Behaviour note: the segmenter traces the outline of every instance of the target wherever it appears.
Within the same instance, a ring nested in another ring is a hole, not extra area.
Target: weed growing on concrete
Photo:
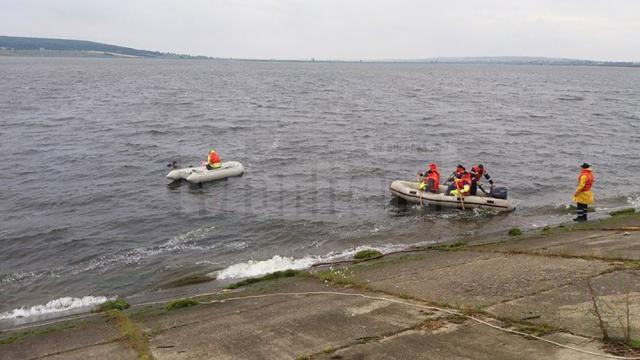
[[[515,327],[516,330],[522,332],[533,335],[538,337],[550,334],[558,331],[559,330],[547,324],[516,324]]]
[[[603,335],[603,340],[608,341],[610,338],[607,330],[607,326],[602,316],[599,308],[597,302],[596,296],[592,287],[590,279],[588,279],[587,282],[589,292],[592,302],[594,309],[594,313],[598,320],[598,325]]]
[[[335,352],[337,350],[333,348],[327,348],[323,350],[323,353],[326,354],[331,354]]]
[[[598,299],[594,291],[590,281],[587,283],[594,310],[594,314],[598,320],[598,325],[603,335],[603,341],[605,342],[607,351],[617,355],[632,356],[640,355],[640,340],[632,339],[631,334],[630,301],[630,294],[626,293],[624,307],[624,314],[620,315],[616,314],[614,309],[605,302]],[[598,301],[608,307],[609,311],[614,313],[623,335],[623,339],[617,338],[612,338],[609,333],[609,324],[603,318],[601,306],[598,305]]]
[[[84,321],[69,321],[65,322],[48,326],[25,331],[16,332],[10,333],[5,336],[0,338],[0,345],[5,345],[10,344],[21,341],[25,339],[30,337],[34,337],[51,334],[55,332],[64,330],[74,328],[84,323]]]
[[[326,283],[330,283],[338,285],[357,285],[351,278],[351,270],[348,268],[333,268],[332,266],[329,270],[318,272],[313,275]]]
[[[375,258],[380,257],[383,255],[381,252],[373,249],[366,249],[356,253],[354,256],[354,259],[359,260]]]
[[[171,301],[164,305],[167,310],[172,310],[189,307],[198,305],[198,303],[196,300],[189,298],[185,298],[183,299],[179,299]]]
[[[103,303],[97,306],[93,311],[94,312],[103,312],[111,310],[124,310],[130,307],[130,306],[126,301],[121,299],[116,299],[118,300],[110,300]]]
[[[523,235],[522,229],[515,227],[508,230],[508,235],[511,236],[519,236]]]
[[[459,249],[468,245],[469,244],[465,241],[460,240],[454,243],[440,244],[434,245],[429,247],[429,249],[436,250],[443,250],[445,251],[450,250],[454,250]]]
[[[129,319],[126,314],[118,310],[111,310],[107,312],[108,316],[115,320],[115,321],[119,327],[122,334],[129,344],[138,355],[138,359],[143,360],[153,360],[154,358],[151,353],[147,336],[144,332]]]
[[[636,213],[635,208],[626,208],[619,210],[610,212],[609,215],[613,216],[626,215],[632,214]]]

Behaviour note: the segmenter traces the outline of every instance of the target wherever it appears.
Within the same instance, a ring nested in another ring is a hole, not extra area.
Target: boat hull
[[[414,182],[399,180],[391,182],[390,190],[393,195],[408,202],[412,203],[445,207],[463,209],[463,204],[460,198],[455,196],[445,194],[447,187],[442,184],[438,193],[425,192],[418,189],[418,183]],[[490,197],[483,193],[481,194],[464,196],[462,200],[464,201],[464,209],[486,208],[501,212],[504,211],[512,211],[516,209],[511,201],[505,199],[501,199]]]
[[[197,168],[193,167],[173,170],[166,175],[167,179],[176,180],[184,179],[192,183],[200,183],[224,179],[229,177],[242,175],[244,171],[243,165],[241,163],[234,161],[230,161],[228,162],[223,162],[220,168],[209,170],[205,167],[199,167]]]

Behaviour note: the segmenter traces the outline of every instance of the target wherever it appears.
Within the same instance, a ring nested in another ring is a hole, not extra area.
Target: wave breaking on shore
[[[109,300],[109,298],[102,296],[85,296],[81,298],[71,297],[63,297],[50,301],[45,304],[41,304],[28,307],[22,307],[6,312],[0,313],[0,320],[6,320],[31,317],[48,314],[64,312],[77,309],[82,309],[97,305]]]
[[[244,262],[233,264],[226,268],[207,274],[221,280],[244,278],[260,276],[283,270],[300,270],[309,268],[315,264],[326,263],[352,258],[357,252],[364,250],[377,250],[384,254],[395,251],[403,250],[413,246],[423,244],[398,244],[396,245],[370,246],[361,246],[341,252],[333,252],[323,256],[307,256],[298,258],[276,255],[269,259],[263,260],[249,260]]]

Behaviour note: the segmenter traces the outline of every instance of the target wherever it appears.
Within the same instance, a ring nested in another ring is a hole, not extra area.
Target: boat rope
[[[348,293],[328,291],[317,291],[313,292],[299,292],[277,293],[241,296],[217,300],[205,301],[198,301],[202,304],[206,304],[223,303],[227,301],[232,301],[272,297],[287,296],[301,296],[324,295],[335,295],[342,296],[359,297],[372,300],[384,301],[414,307],[426,310],[431,310],[440,311],[452,315],[463,317],[497,330],[522,336],[542,341],[566,349],[581,353],[605,358],[623,360],[640,360],[640,357],[629,357],[606,354],[591,351],[564,344],[538,336],[515,330],[499,326],[473,316],[464,314],[454,310],[433,306],[418,304],[398,299],[354,293]]]

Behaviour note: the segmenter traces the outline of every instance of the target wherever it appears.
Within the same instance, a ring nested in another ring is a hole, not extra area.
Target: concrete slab
[[[546,255],[588,256],[611,259],[617,259],[640,260],[640,232],[636,231],[573,231],[569,232],[554,234],[554,236],[543,236],[526,238],[505,243],[480,246],[473,249],[488,251],[511,252],[527,252]]]
[[[355,297],[326,294],[306,296],[276,296],[232,301],[172,311],[159,317],[145,319],[140,322],[154,334],[150,341],[151,349],[156,359],[187,359],[204,358],[227,359],[278,359],[295,358],[303,354],[318,352],[372,337],[393,333],[419,324],[428,316],[419,309],[386,302]],[[300,291],[350,291],[345,289],[331,289],[324,285],[305,278],[299,280],[302,287],[297,288],[294,283],[279,291],[290,291],[296,289]]]
[[[585,354],[562,348],[540,341],[532,340],[516,335],[506,333],[468,321],[456,327],[448,327],[443,331],[411,330],[377,341],[371,341],[364,344],[358,344],[326,354],[319,354],[311,359],[341,359],[345,360],[368,359],[436,359],[448,360],[453,359],[495,360],[504,359],[563,359],[582,360],[601,359],[601,357]],[[566,334],[559,334],[553,339],[562,343],[573,343],[580,342],[580,348],[591,350],[598,353],[602,353],[598,342]]]
[[[119,342],[114,342],[76,349],[66,352],[46,357],[43,359],[52,360],[75,360],[98,359],[103,359],[124,360],[128,359],[135,360],[139,358],[136,353],[125,341],[117,341]]]
[[[584,280],[573,284],[561,287],[530,296],[499,304],[488,308],[487,311],[498,316],[505,316],[510,318],[521,319],[525,318],[529,321],[548,324],[565,329],[575,334],[596,338],[602,337],[602,333],[598,326],[598,321],[594,314],[592,302],[588,289],[587,282]],[[626,295],[629,294],[630,317],[632,330],[632,334],[637,334],[640,330],[640,271],[621,271],[602,275],[591,280],[603,318],[608,323],[609,335],[619,337],[623,335],[620,320],[626,325]]]
[[[572,283],[600,273],[612,267],[605,261],[589,261],[581,259],[549,258],[540,256],[488,254],[466,251],[441,252],[439,261],[442,265],[448,263],[452,265],[434,268],[429,264],[433,261],[429,255],[418,261],[404,262],[382,266],[356,269],[351,276],[362,282],[367,283],[372,289],[412,296],[426,301],[476,307],[490,305]],[[459,262],[461,258],[469,262]]]
[[[110,323],[100,318],[76,323],[64,324],[64,323],[41,327],[28,330],[27,335],[9,344],[0,344],[0,359],[30,359],[54,356],[61,358],[72,357],[83,358],[92,358],[84,355],[91,354],[108,353],[113,358],[127,359],[136,357],[126,344],[113,344],[121,336],[117,328]],[[13,334],[10,332],[4,336]]]

